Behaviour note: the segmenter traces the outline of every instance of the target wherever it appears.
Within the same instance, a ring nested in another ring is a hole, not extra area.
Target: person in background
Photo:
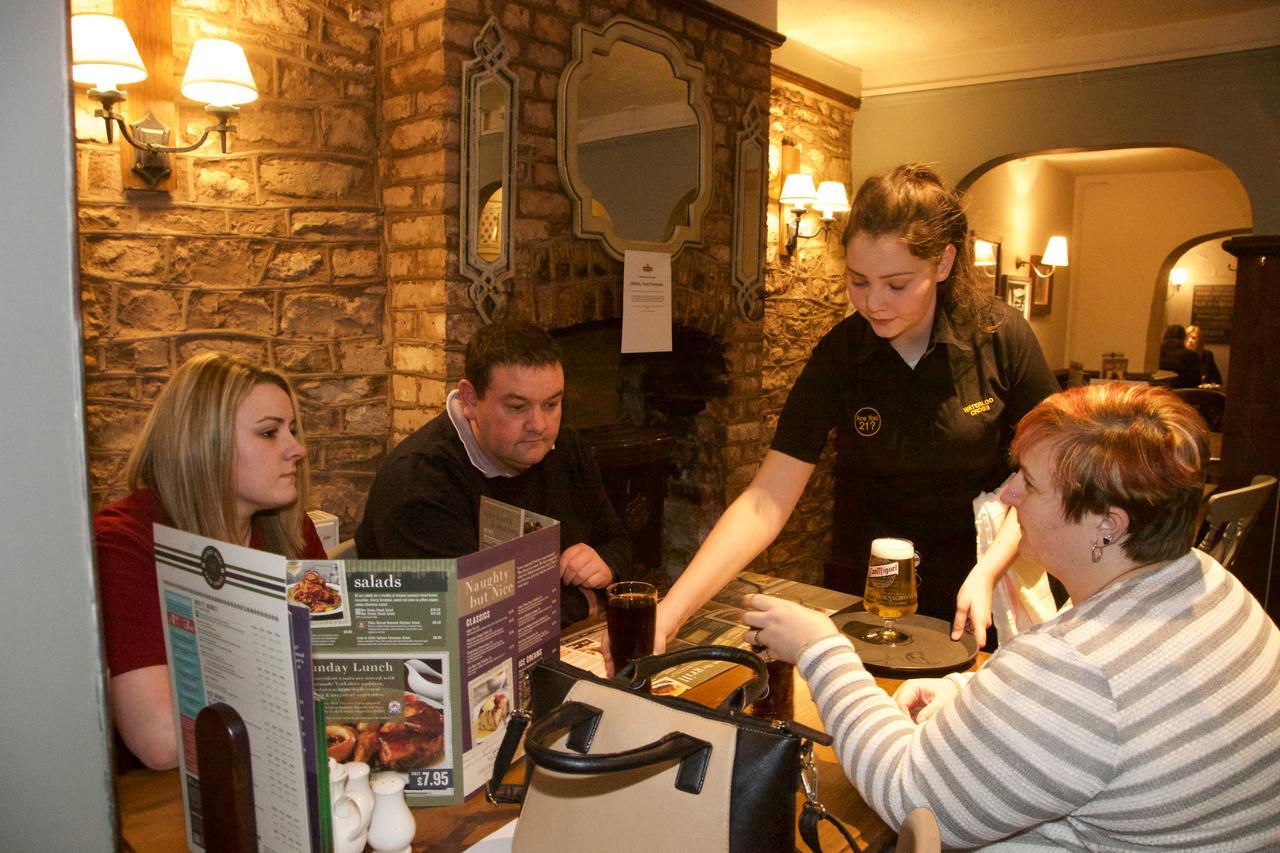
[[[863,183],[856,196],[845,235],[847,289],[855,311],[820,340],[786,400],[771,446],[752,482],[725,512],[659,607],[656,650],[660,651],[683,622],[773,541],[791,514],[834,428],[836,453],[831,555],[824,572],[824,586],[861,595],[871,540],[882,535],[911,539],[922,558],[919,612],[956,622],[955,638],[971,615],[990,625],[990,614],[971,614],[967,597],[957,602],[957,591],[976,562],[974,497],[998,487],[1009,475],[1007,447],[1019,418],[1059,387],[1025,318],[978,286],[974,277],[967,220],[958,197],[927,167],[907,164]],[[991,578],[1003,572],[1017,551],[1016,518],[1012,515],[1002,538],[982,556]]]
[[[162,524],[204,536],[300,559],[323,559],[326,553],[305,510],[307,470],[296,397],[284,375],[230,354],[206,353],[189,359],[175,373],[157,398],[126,467],[130,495],[103,508],[93,519],[109,678],[109,701],[116,729],[128,751],[149,768],[166,769],[177,764],[177,750],[155,564],[153,524]]]
[[[467,345],[463,378],[446,399],[445,411],[404,440],[387,458],[376,475],[355,539],[360,558],[457,557],[476,551],[479,545],[479,508],[482,495],[559,520],[562,551],[560,561],[562,627],[602,608],[604,589],[610,582],[632,578],[631,543],[607,496],[592,454],[571,428],[561,428],[564,375],[560,348],[545,331],[529,323],[506,321],[482,327]]]
[[[1189,350],[1196,353],[1200,363],[1199,372],[1199,384],[1222,385],[1222,374],[1217,366],[1213,352],[1205,348],[1202,337],[1202,331],[1199,326],[1193,324],[1186,327],[1185,347]]]
[[[1160,348],[1159,369],[1174,371],[1177,375],[1171,386],[1177,388],[1194,388],[1200,384],[1200,360],[1196,353],[1186,347],[1186,330],[1181,324],[1170,324],[1165,330]]]
[[[822,614],[759,594],[749,600],[747,640],[765,647],[765,658],[795,662],[808,682],[843,767],[868,803],[895,828],[912,807],[927,806],[936,814],[944,848],[972,848],[1005,841],[1010,849],[1149,850],[1274,850],[1280,848],[1280,726],[1280,631],[1240,581],[1190,544],[1203,489],[1207,434],[1198,414],[1166,389],[1096,385],[1066,391],[1046,400],[1021,421],[1011,451],[1021,470],[1004,489],[1003,499],[1019,509],[1023,551],[1043,562],[1067,587],[1075,606],[1009,640],[976,672],[906,682],[892,699],[878,688],[847,638]]]

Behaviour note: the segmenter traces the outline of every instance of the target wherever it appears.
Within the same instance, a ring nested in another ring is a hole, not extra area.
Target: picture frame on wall
[[[1031,268],[1033,272],[1030,277],[1031,284],[1030,305],[1030,316],[1048,315],[1051,311],[1052,303],[1053,272],[1046,276],[1041,276],[1036,270],[1042,260],[1040,255],[1031,255]]]
[[[1006,275],[1001,277],[1005,302],[1029,319],[1031,308],[1031,280],[1018,276]]]

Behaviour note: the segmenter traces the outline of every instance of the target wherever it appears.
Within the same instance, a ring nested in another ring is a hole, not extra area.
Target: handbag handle
[[[680,761],[675,784],[676,789],[693,794],[699,794],[706,773],[712,748],[709,742],[681,732],[671,732],[648,744],[617,752],[592,755],[587,754],[603,713],[602,709],[575,701],[568,701],[557,707],[532,726],[525,736],[525,750],[531,761],[541,767],[567,774],[599,774],[632,770],[672,761]],[[566,745],[570,751],[557,750],[550,745],[554,734],[566,728],[571,729]]]
[[[668,668],[701,660],[717,660],[745,666],[754,672],[752,679],[735,689],[718,706],[720,710],[739,712],[749,705],[768,693],[768,673],[764,661],[758,656],[748,651],[732,646],[702,645],[640,658],[618,670],[617,677],[629,681],[632,688],[637,688],[654,675]]]

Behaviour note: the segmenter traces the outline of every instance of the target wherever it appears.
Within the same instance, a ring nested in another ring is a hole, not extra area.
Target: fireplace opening
[[[563,349],[566,380],[564,423],[578,430],[595,454],[611,502],[631,533],[635,560],[647,575],[660,582],[682,570],[689,556],[687,543],[682,547],[672,542],[670,518],[701,506],[705,495],[723,481],[724,473],[716,469],[718,455],[708,451],[708,436],[715,433],[707,403],[729,394],[729,366],[722,343],[713,336],[680,325],[674,326],[672,353],[621,354],[621,324],[617,319],[580,324],[551,332]]]

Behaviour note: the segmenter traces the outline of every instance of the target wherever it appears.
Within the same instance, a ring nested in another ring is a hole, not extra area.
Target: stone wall
[[[844,216],[826,237],[799,241],[796,253],[790,257],[777,254],[780,229],[777,204],[772,204],[769,211],[762,383],[763,433],[770,440],[787,395],[819,339],[847,314],[848,302],[844,282],[844,255],[840,239]],[[781,189],[780,160],[783,141],[798,148],[802,170],[813,174],[816,180],[850,181],[851,136],[856,104],[814,90],[802,83],[774,75],[770,108],[770,199],[777,199]],[[819,584],[830,544],[834,449],[830,441],[821,461],[784,530],[757,563],[758,570]]]
[[[90,480],[94,507],[124,494],[123,466],[153,399],[176,367],[193,354],[210,349],[237,352],[286,372],[299,390],[313,476],[312,505],[340,515],[345,536],[352,534],[372,475],[384,453],[388,424],[384,307],[386,290],[377,184],[377,113],[380,0],[173,0],[171,20],[174,72],[179,80],[195,38],[225,35],[244,46],[260,92],[260,99],[242,110],[228,155],[216,154],[216,143],[175,159],[171,192],[128,191],[122,186],[119,145],[108,145],[92,102],[78,91],[75,114]],[[181,103],[178,122],[184,139],[194,139],[207,122],[200,106]]]
[[[91,102],[79,94],[76,115],[91,479],[95,507],[122,494],[122,466],[153,398],[178,363],[209,347],[239,352],[288,372],[301,393],[316,492],[310,504],[338,513],[349,536],[383,452],[440,410],[449,387],[460,377],[464,345],[480,323],[458,270],[461,69],[472,56],[472,42],[490,16],[497,18],[512,49],[512,69],[518,77],[516,263],[510,312],[553,329],[621,317],[621,266],[597,242],[572,235],[571,207],[557,168],[555,112],[559,75],[571,56],[573,25],[626,16],[673,33],[691,60],[703,64],[714,126],[713,188],[701,245],[686,247],[673,261],[675,323],[720,341],[729,369],[725,393],[711,398],[689,427],[696,459],[684,460],[667,514],[665,537],[669,572],[682,568],[724,508],[755,474],[785,395],[815,340],[845,312],[837,240],[809,242],[795,258],[769,261],[765,321],[743,322],[732,305],[729,268],[733,215],[734,136],[748,103],[770,104],[773,195],[777,197],[777,150],[784,135],[799,142],[806,165],[823,177],[847,180],[852,107],[811,90],[771,80],[769,44],[698,4],[649,0],[358,0],[173,0],[174,74],[180,75],[195,37],[227,34],[246,48],[262,97],[242,111],[229,156],[202,151],[177,157],[172,192],[135,192],[122,188],[119,146],[107,146]],[[830,478],[826,467],[818,473],[786,532],[756,566],[814,580],[828,530]],[[188,137],[205,122],[198,107],[182,105],[179,124]],[[776,256],[776,210],[770,210],[770,259]]]

